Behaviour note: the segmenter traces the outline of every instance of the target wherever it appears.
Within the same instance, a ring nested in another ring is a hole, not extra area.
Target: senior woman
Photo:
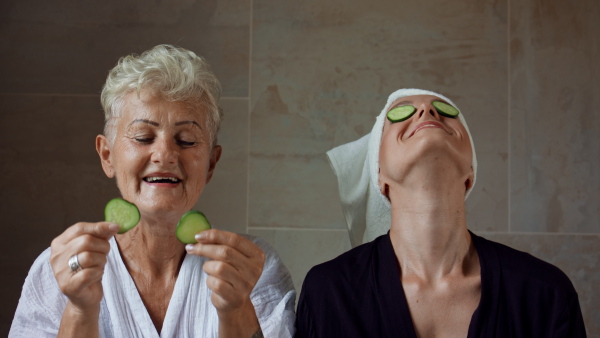
[[[440,94],[416,89],[403,89],[392,93],[369,135],[327,152],[338,179],[341,198],[354,241],[370,241],[310,270],[304,282],[297,310],[297,337],[585,337],[585,330],[576,292],[566,275],[557,268],[530,255],[477,236],[467,229],[464,201],[475,183],[477,164],[472,140],[464,117],[451,101]]]
[[[104,171],[109,178],[115,178],[122,197],[138,206],[141,217],[139,224],[127,233],[116,235],[119,226],[105,222],[75,224],[53,240],[51,246],[36,259],[26,280],[10,333],[11,337],[227,337],[282,337],[293,335],[295,291],[289,274],[272,248],[261,239],[214,229],[196,235],[197,244],[184,246],[175,236],[175,228],[181,216],[194,206],[213,174],[222,149],[216,144],[221,115],[219,105],[220,85],[204,60],[190,51],[166,45],[160,45],[142,54],[124,57],[109,74],[101,96],[105,117],[104,134],[97,137],[96,148]],[[73,258],[79,263],[71,266]]]

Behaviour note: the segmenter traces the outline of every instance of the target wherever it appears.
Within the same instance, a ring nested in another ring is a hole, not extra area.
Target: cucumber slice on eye
[[[140,214],[138,208],[133,204],[121,198],[114,198],[108,202],[105,208],[105,221],[108,222],[115,223],[119,225],[119,229],[118,233],[122,234],[128,231],[137,225],[140,219]]]
[[[443,102],[437,101],[432,102],[432,104],[436,109],[439,114],[448,117],[454,118],[458,116],[459,114],[459,110],[454,107],[450,105]]]
[[[211,225],[204,214],[196,210],[192,210],[184,214],[177,225],[176,230],[176,236],[182,243],[187,244],[193,244],[198,242],[194,238],[196,234],[205,230],[211,229]]]
[[[408,105],[404,105],[406,106],[401,106],[394,108],[387,112],[387,117],[392,123],[399,122],[403,121],[409,118],[415,113],[416,109],[414,106]]]

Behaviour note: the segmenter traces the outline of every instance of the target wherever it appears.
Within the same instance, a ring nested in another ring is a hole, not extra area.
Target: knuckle
[[[207,278],[210,278],[213,273],[215,269],[215,264],[214,266],[215,261],[208,261],[206,262],[205,262],[202,268],[204,272],[205,272],[210,276]]]
[[[238,247],[240,245],[241,241],[241,236],[237,235],[238,234],[233,234],[230,239],[231,246],[236,247]]]
[[[213,278],[212,282],[213,290],[214,292],[218,293],[222,293],[224,292],[225,284],[223,281],[217,278]]]
[[[83,268],[85,269],[78,271],[80,272],[75,273],[74,277],[76,277],[79,279],[79,283],[83,284],[84,283],[88,282],[93,276],[94,269],[90,268]]]
[[[262,274],[262,267],[258,266],[257,266],[252,269],[253,276],[254,276],[258,279]]]
[[[85,228],[85,224],[82,222],[77,222],[71,227],[77,232],[83,232],[83,231]]]
[[[94,243],[94,237],[88,234],[85,234],[80,236],[81,245],[87,248],[93,245]]]
[[[82,282],[86,282],[86,283],[94,281],[98,279],[102,276],[103,272],[103,270],[101,269],[89,268],[88,269],[84,269],[76,273],[76,275],[82,274],[79,277],[81,278]]]
[[[93,229],[95,233],[103,233],[105,229],[104,227],[104,223],[99,222],[94,224]]]
[[[106,255],[109,253],[110,249],[110,244],[106,241],[101,241],[103,242],[99,243],[98,248],[97,247],[98,252],[102,253],[102,254]]]
[[[77,254],[77,258],[82,268],[88,267],[92,265],[90,256],[88,252],[81,252]]]
[[[209,288],[214,291],[214,286],[215,280],[216,278],[210,275],[209,275],[206,280],[206,283]]]
[[[230,257],[232,254],[232,250],[230,247],[226,246],[222,246],[219,251],[218,254],[221,258],[225,259]]]
[[[57,256],[52,253],[51,252],[50,260],[50,264],[53,265],[55,264],[57,260]]]
[[[214,270],[218,275],[223,274],[225,272],[226,268],[225,264],[221,262],[215,262],[214,265]]]
[[[209,229],[204,232],[206,237],[205,238],[210,241],[214,241],[216,237],[216,229]]]
[[[261,250],[259,248],[257,255],[258,260],[263,263],[265,262],[266,258],[266,257],[265,253]]]
[[[59,288],[62,293],[66,295],[68,295],[70,290],[70,288],[66,285],[63,283],[59,283]]]

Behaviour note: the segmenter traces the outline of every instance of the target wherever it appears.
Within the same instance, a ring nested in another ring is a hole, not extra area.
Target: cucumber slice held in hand
[[[193,244],[198,242],[194,239],[196,234],[205,230],[211,229],[211,225],[204,214],[196,210],[192,210],[184,214],[177,225],[176,230],[176,235],[179,240],[180,241],[185,244]]]
[[[114,198],[108,202],[105,208],[105,221],[108,222],[114,223],[119,225],[119,229],[118,233],[122,234],[130,230],[137,225],[140,220],[140,214],[138,208],[133,204],[121,198]]]
[[[406,106],[401,106],[394,108],[387,112],[387,117],[392,123],[399,122],[403,121],[409,118],[415,113],[416,109],[414,106],[408,105],[404,105]]]
[[[450,105],[443,102],[437,101],[432,102],[432,104],[436,109],[439,114],[447,117],[454,118],[458,116],[459,114],[459,110],[454,107]]]

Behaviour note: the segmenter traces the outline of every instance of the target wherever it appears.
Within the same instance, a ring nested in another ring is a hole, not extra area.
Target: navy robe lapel
[[[385,333],[392,337],[403,337],[416,338],[416,334],[413,325],[403,288],[400,279],[400,269],[391,242],[389,233],[377,239],[379,241],[376,253],[373,257],[372,268],[372,273],[374,277],[374,284],[377,291],[379,308],[381,317],[380,322]]]
[[[500,292],[501,268],[498,256],[495,250],[485,250],[483,241],[487,241],[486,240],[473,234],[469,231],[479,257],[481,272],[481,297],[479,305],[472,317],[468,333],[468,337],[495,337],[497,332],[497,323]]]

